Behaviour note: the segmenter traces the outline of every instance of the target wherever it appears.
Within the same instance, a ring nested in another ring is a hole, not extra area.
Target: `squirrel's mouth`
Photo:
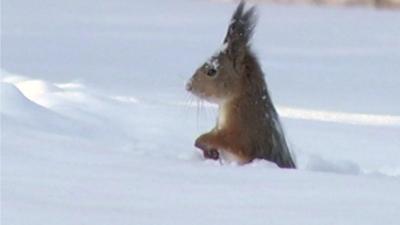
[[[220,104],[222,100],[212,95],[206,93],[208,92],[200,90],[199,90],[193,86],[193,80],[191,79],[186,83],[185,87],[186,91],[190,92],[190,93],[199,98],[206,101],[211,103]]]
[[[191,91],[191,93],[197,97],[210,103],[211,103],[219,105],[223,102],[222,100],[214,96],[207,95],[206,93],[202,92],[197,92]]]

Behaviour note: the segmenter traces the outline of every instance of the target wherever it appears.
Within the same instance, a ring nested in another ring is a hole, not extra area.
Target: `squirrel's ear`
[[[254,6],[244,12],[245,2],[242,0],[233,14],[224,42],[227,46],[227,52],[230,57],[236,61],[242,57],[245,53],[249,44],[251,38],[256,24],[257,18],[256,13],[256,9]]]

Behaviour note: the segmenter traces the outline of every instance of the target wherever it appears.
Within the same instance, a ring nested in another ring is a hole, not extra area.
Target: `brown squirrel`
[[[202,150],[205,158],[216,159],[233,160],[240,164],[248,163],[257,158],[271,161],[283,168],[296,168],[286,142],[279,118],[269,95],[263,73],[256,57],[251,51],[249,42],[254,30],[256,21],[255,7],[245,10],[245,4],[242,0],[233,14],[224,42],[223,49],[214,55],[198,69],[186,85],[188,91],[201,98],[219,105],[219,113],[216,127],[209,132],[202,135],[195,140],[195,146]]]

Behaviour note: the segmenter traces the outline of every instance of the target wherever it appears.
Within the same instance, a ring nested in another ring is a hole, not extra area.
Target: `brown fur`
[[[213,130],[200,136],[195,142],[195,146],[203,150],[205,157],[215,159],[221,158],[221,154],[229,153],[235,156],[238,163],[242,164],[250,162],[254,159],[261,158],[277,163],[279,167],[296,168],[292,159],[275,109],[269,96],[263,73],[255,56],[251,51],[248,43],[253,31],[255,22],[254,7],[244,13],[244,2],[241,2],[234,14],[224,42],[227,48],[219,52],[197,70],[187,85],[187,89],[199,97],[218,104],[220,109],[217,125]]]

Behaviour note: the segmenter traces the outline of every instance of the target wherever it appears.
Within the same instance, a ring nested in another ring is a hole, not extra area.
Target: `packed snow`
[[[1,127],[1,225],[141,224],[229,224],[310,225],[333,224],[394,225],[400,223],[400,34],[400,14],[396,12],[354,8],[350,9],[261,5],[259,9],[260,19],[252,44],[266,74],[266,79],[298,164],[298,170],[279,169],[272,163],[260,160],[244,166],[203,159],[201,153],[193,147],[194,139],[214,126],[217,113],[216,105],[200,101],[186,93],[184,85],[198,66],[206,61],[220,46],[235,5],[216,1],[188,1],[178,0],[156,1],[50,1],[2,0]]]

